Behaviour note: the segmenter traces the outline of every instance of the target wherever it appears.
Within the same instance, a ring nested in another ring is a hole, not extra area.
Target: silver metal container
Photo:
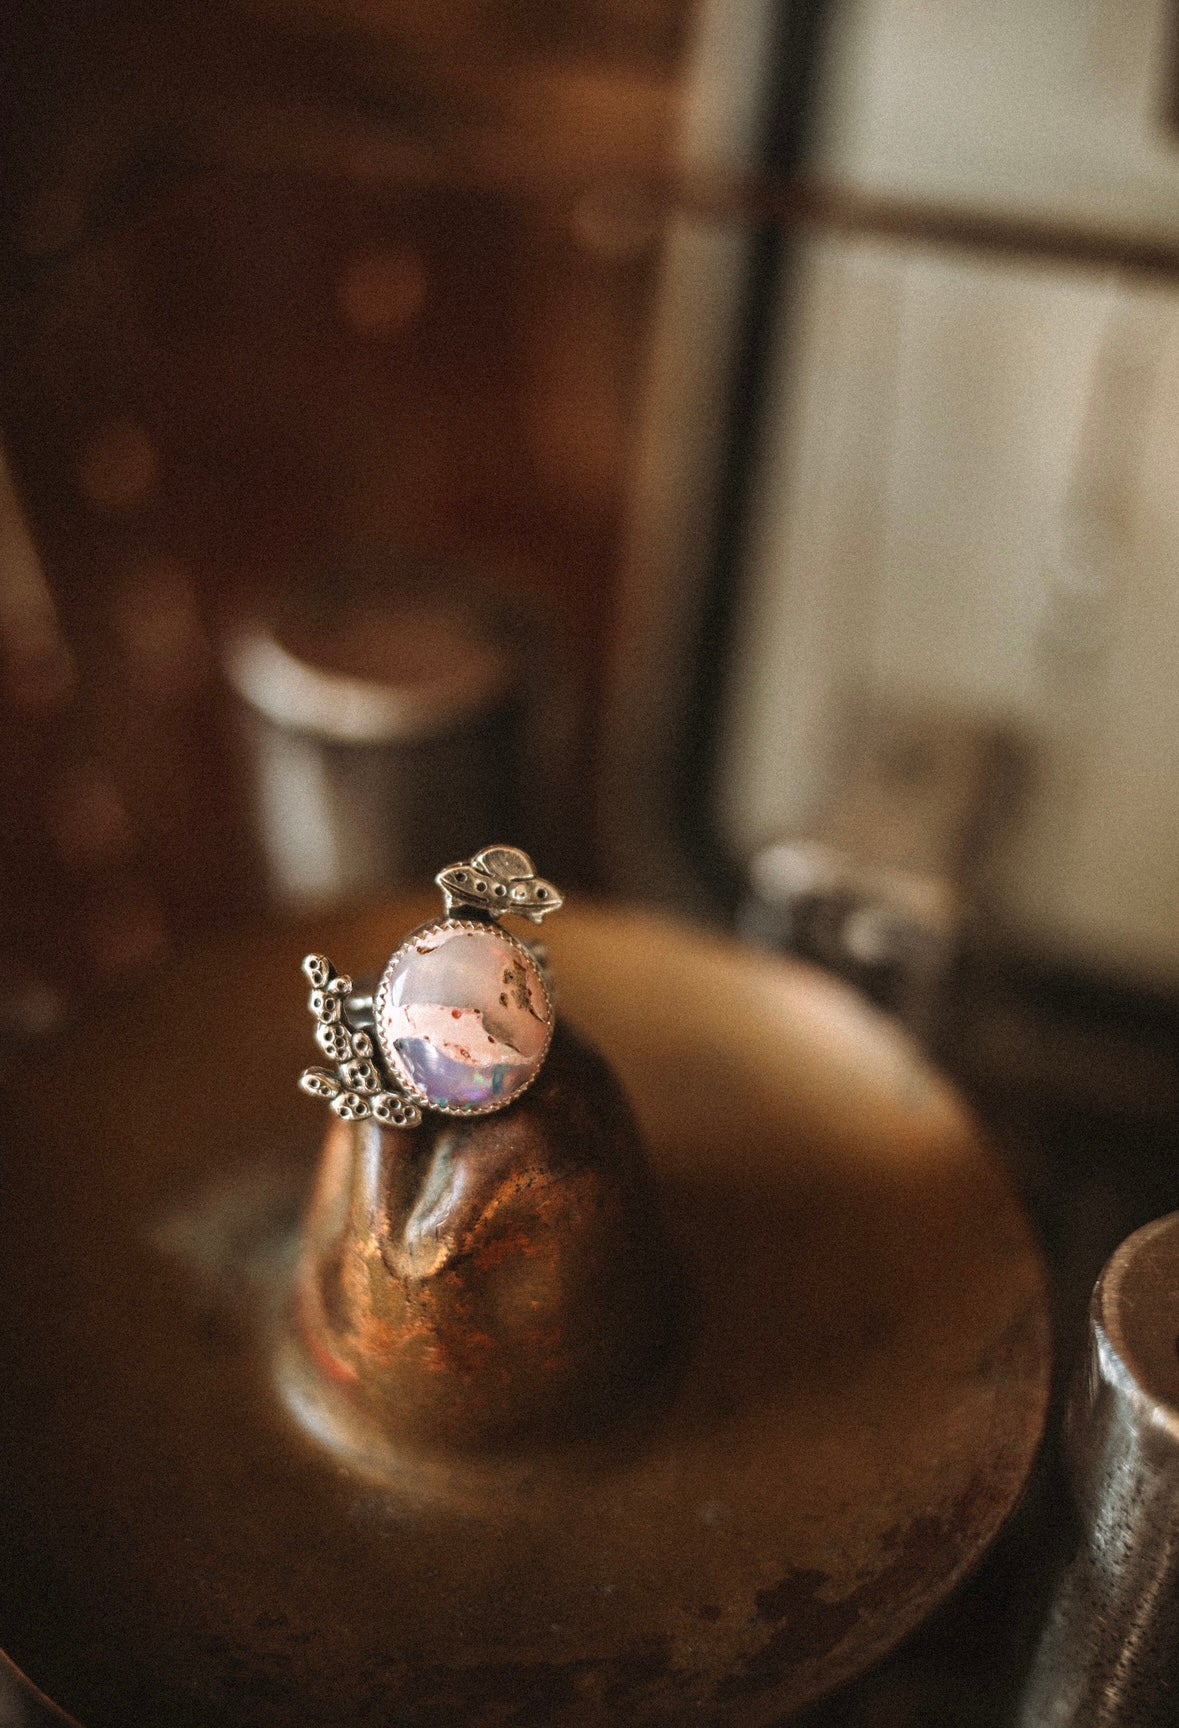
[[[462,601],[420,590],[406,595],[375,595],[296,608],[288,600],[271,615],[242,621],[229,633],[223,649],[224,672],[241,701],[241,725],[252,786],[257,831],[274,899],[287,907],[353,897],[433,871],[449,858],[466,856],[490,836],[522,834],[520,752],[522,707],[520,659],[505,629]]]
[[[1075,1550],[1056,1593],[1018,1718],[1019,1728],[1145,1728],[1179,1718],[1179,1212],[1137,1230],[1112,1256],[1095,1288],[1090,1313],[1088,1349],[1068,1413],[1068,1452],[1079,1526]]]

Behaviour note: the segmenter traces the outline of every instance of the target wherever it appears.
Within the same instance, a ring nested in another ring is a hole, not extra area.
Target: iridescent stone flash
[[[553,1016],[550,1000],[534,956],[508,934],[488,925],[450,920],[418,931],[390,960],[378,991],[375,1016],[378,1041],[388,1069],[417,1103],[441,1111],[480,1113],[505,1106],[536,1077],[550,1043]]]
[[[515,848],[494,845],[438,873],[448,915],[459,907],[475,916],[445,918],[416,930],[390,957],[373,1000],[352,994],[352,983],[320,955],[307,956],[303,969],[313,987],[309,1005],[317,1023],[316,1040],[335,1066],[306,1069],[299,1082],[306,1092],[327,1101],[345,1121],[372,1117],[388,1126],[416,1127],[423,1108],[451,1115],[481,1115],[504,1108],[531,1085],[542,1067],[552,1037],[555,1014],[540,952],[498,926],[498,917],[514,913],[537,923],[563,903],[557,889],[537,876],[527,855]]]

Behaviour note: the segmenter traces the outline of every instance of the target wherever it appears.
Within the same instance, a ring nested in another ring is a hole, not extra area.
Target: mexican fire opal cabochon
[[[537,962],[525,946],[493,924],[449,920],[417,930],[392,956],[382,977],[375,1003],[375,1026],[381,1050],[392,1075],[418,1103],[452,1114],[477,1114],[497,1110],[527,1087],[541,1068],[554,1028],[552,1004]]]

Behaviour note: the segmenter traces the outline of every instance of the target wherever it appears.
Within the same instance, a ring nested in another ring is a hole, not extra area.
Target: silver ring
[[[454,1116],[479,1116],[502,1110],[536,1081],[551,1043],[556,1018],[544,951],[503,929],[498,920],[512,913],[538,924],[561,906],[562,897],[552,884],[537,877],[530,858],[519,849],[497,844],[439,872],[435,879],[444,895],[445,917],[414,930],[390,956],[374,995],[354,994],[352,980],[322,955],[308,954],[301,967],[312,986],[309,1002],[318,1045],[333,1066],[308,1067],[298,1081],[304,1092],[324,1100],[345,1122],[372,1118],[385,1126],[409,1129],[419,1125],[423,1109]]]

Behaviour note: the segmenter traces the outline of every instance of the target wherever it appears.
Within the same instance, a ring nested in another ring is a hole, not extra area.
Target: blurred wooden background
[[[0,957],[13,981],[1,1015],[7,1034],[45,1030],[81,983],[121,976],[192,933],[256,908],[262,892],[216,648],[221,629],[260,592],[331,569],[335,549],[361,541],[476,562],[490,586],[542,620],[561,700],[561,770],[552,821],[565,856],[545,864],[592,877],[595,726],[626,502],[628,459],[660,249],[659,219],[635,180],[665,161],[675,134],[688,0],[598,0],[395,6],[383,0],[223,0],[203,6],[13,2],[0,26],[0,145],[4,157],[0,421],[8,457],[0,511],[0,817]]]

